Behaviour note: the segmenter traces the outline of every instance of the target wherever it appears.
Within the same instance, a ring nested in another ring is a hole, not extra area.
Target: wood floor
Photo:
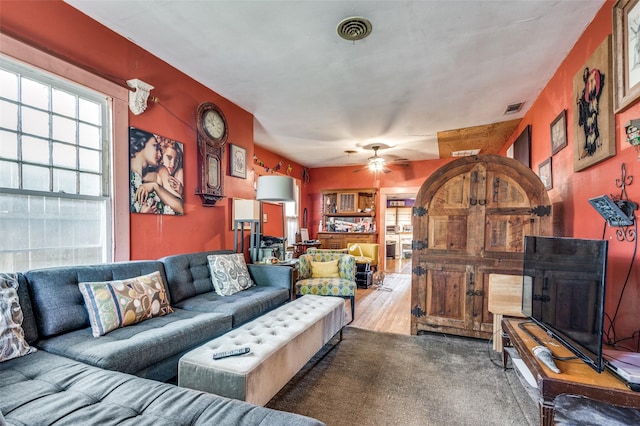
[[[410,335],[411,259],[388,260],[385,269],[384,286],[380,289],[374,286],[367,289],[358,288],[356,294],[355,320],[348,325],[370,330]],[[350,309],[347,305],[347,310],[350,314]]]

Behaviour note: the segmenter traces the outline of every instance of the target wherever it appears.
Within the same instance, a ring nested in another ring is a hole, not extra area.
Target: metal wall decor
[[[589,202],[606,221],[606,225],[616,228],[616,238],[620,241],[627,241],[631,242],[635,241],[637,228],[637,222],[635,216],[635,212],[639,206],[628,198],[626,190],[626,186],[631,185],[633,181],[633,176],[627,176],[626,171],[626,167],[623,162],[621,165],[621,176],[615,182],[616,187],[620,189],[620,196],[608,195],[602,195],[598,197],[591,198]]]

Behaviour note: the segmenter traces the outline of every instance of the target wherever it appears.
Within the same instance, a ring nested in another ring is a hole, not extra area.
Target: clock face
[[[225,133],[225,123],[223,119],[220,114],[213,110],[208,110],[205,114],[203,118],[203,127],[207,134],[211,137],[217,140],[221,139]]]

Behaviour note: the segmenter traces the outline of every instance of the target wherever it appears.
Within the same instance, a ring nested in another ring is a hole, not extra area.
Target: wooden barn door
[[[412,259],[412,334],[422,331],[434,331],[483,338],[491,337],[493,317],[488,310],[488,284],[490,274],[522,275],[522,255],[525,235],[550,235],[552,223],[550,202],[543,184],[531,170],[515,160],[493,154],[462,158],[443,166],[424,182],[418,194],[413,211],[414,226]]]

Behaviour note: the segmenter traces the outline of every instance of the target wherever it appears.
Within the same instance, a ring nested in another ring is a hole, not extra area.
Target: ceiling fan
[[[392,171],[388,168],[386,166],[387,161],[383,158],[378,156],[378,151],[381,147],[377,145],[374,145],[370,147],[374,151],[374,155],[368,158],[366,167],[354,170],[354,172],[357,172],[368,169],[375,173],[380,172],[388,173]]]

